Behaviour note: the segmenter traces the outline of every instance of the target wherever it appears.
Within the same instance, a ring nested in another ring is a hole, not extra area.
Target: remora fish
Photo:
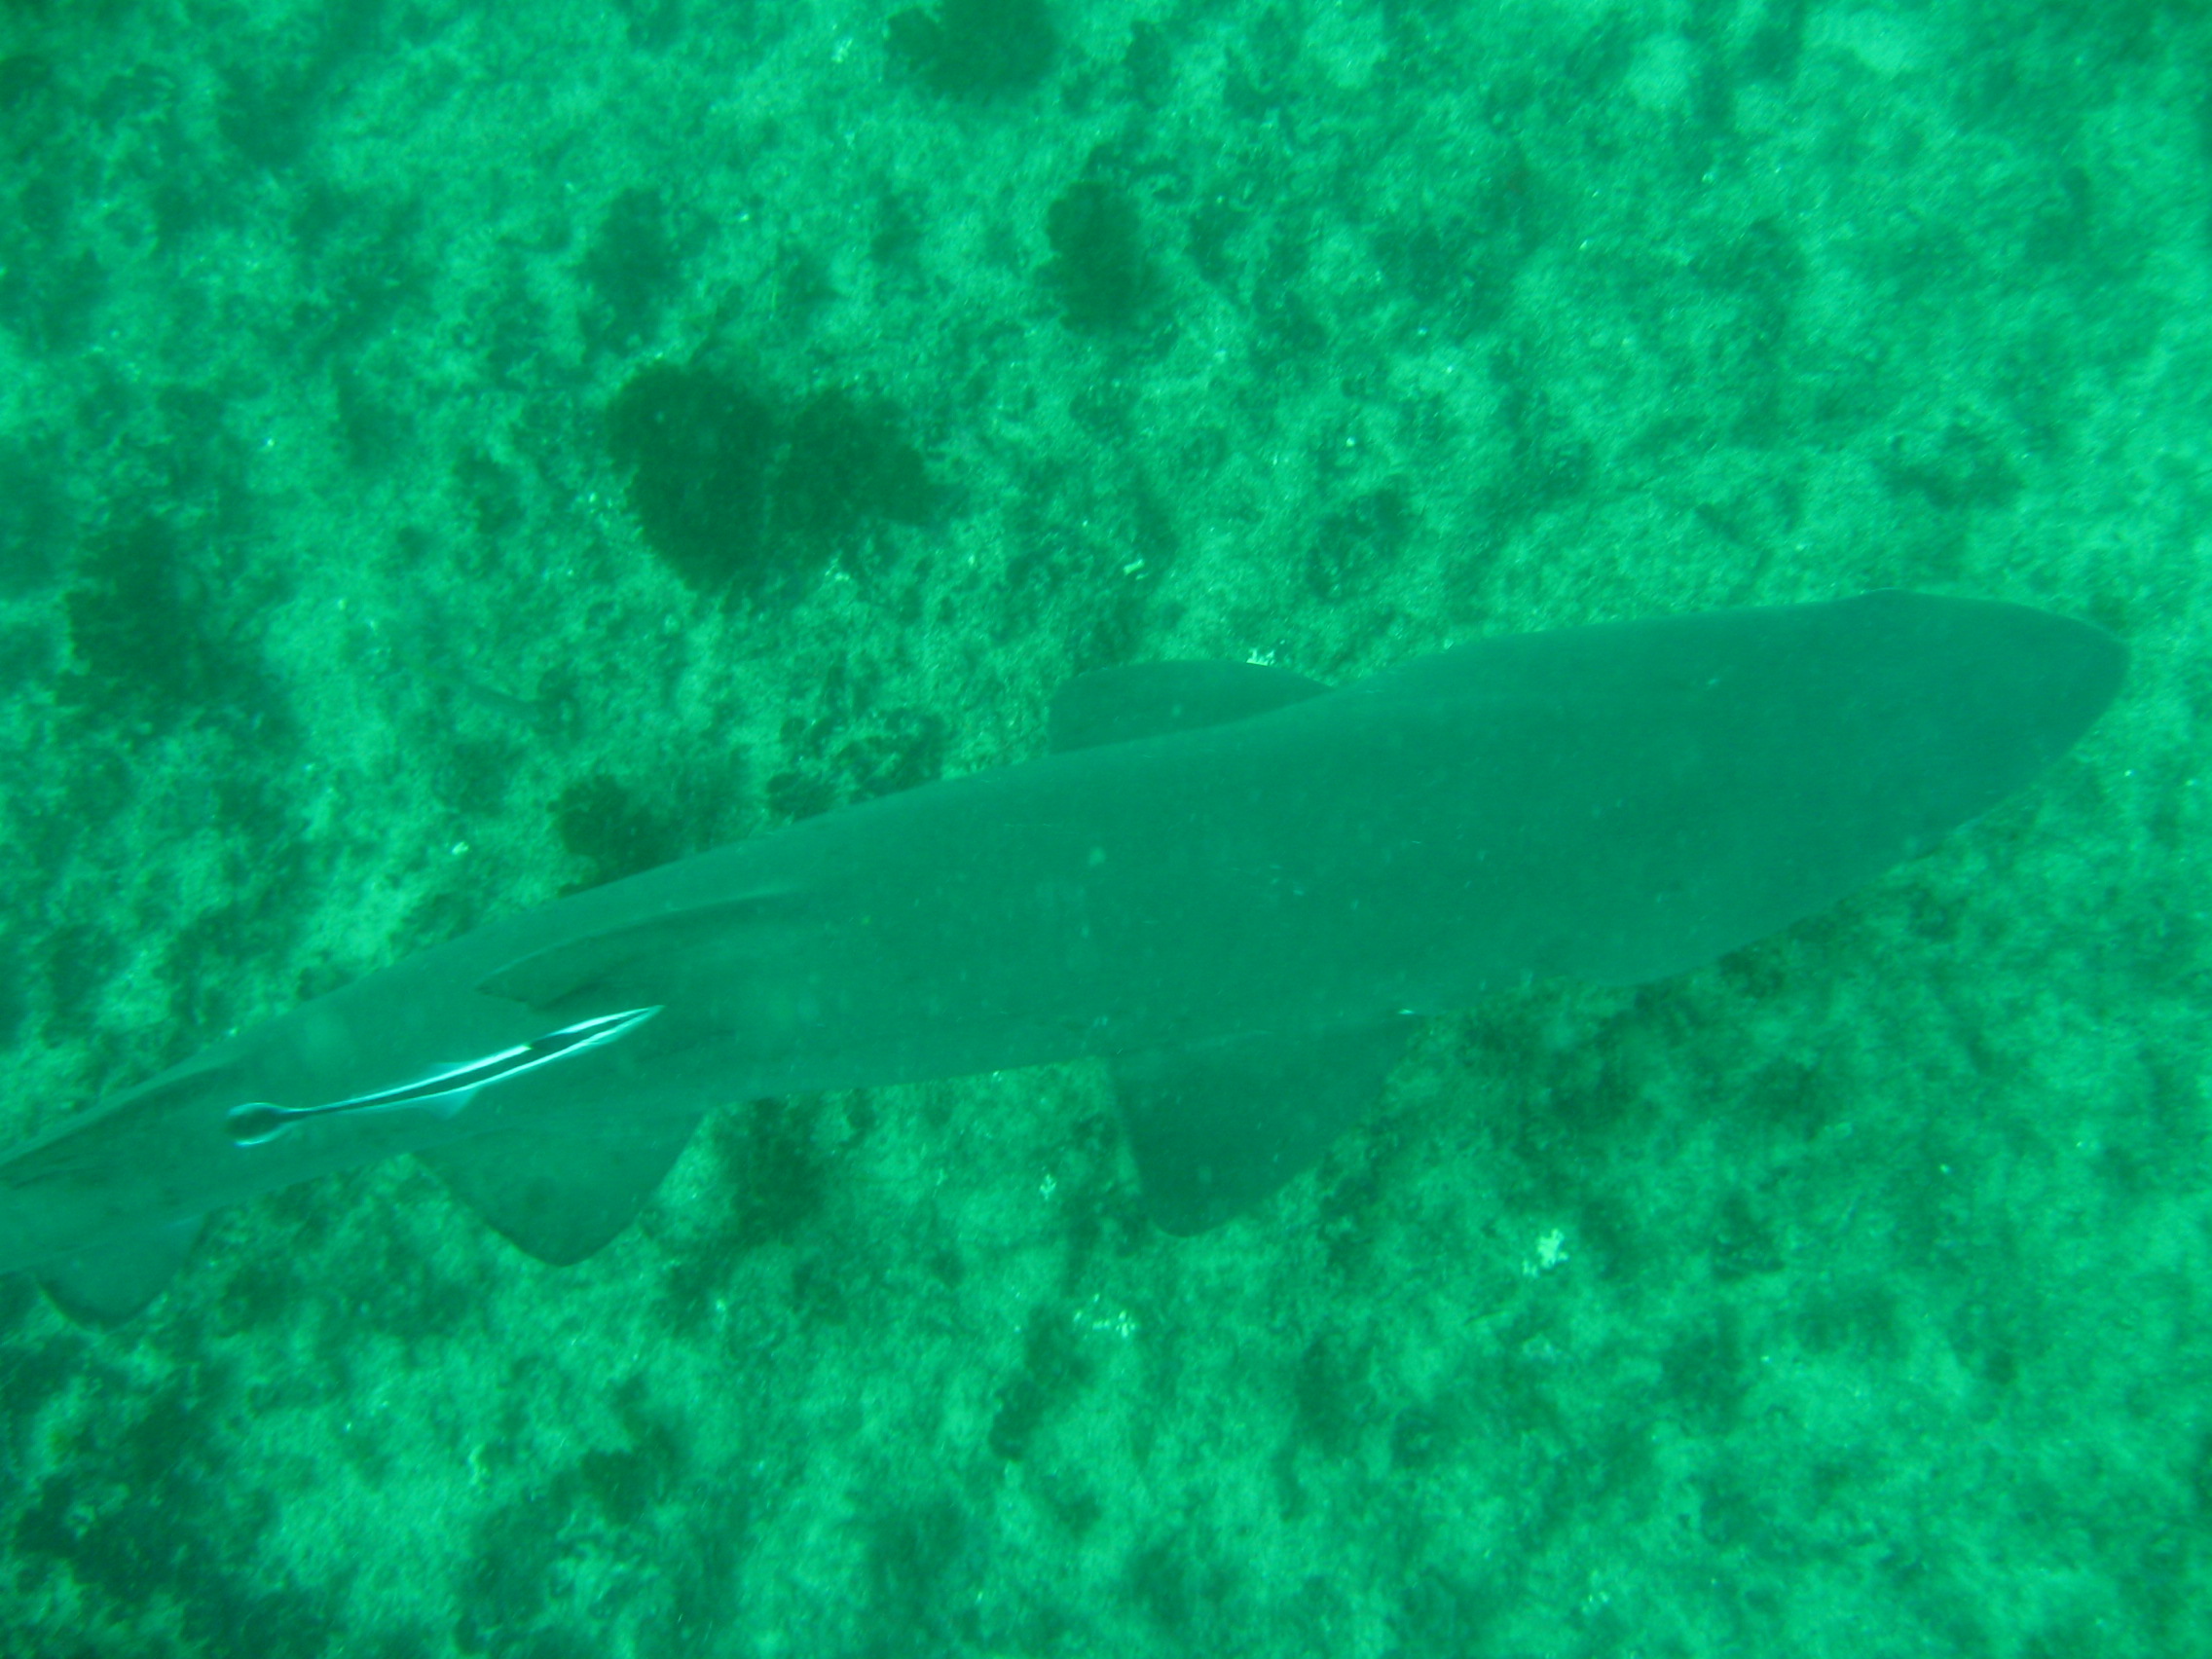
[[[347,1166],[413,1151],[518,1245],[551,1262],[580,1260],[614,1236],[648,1197],[708,1107],[745,1097],[917,1081],[1093,1055],[1109,1062],[1151,1213],[1172,1233],[1223,1222],[1307,1167],[1374,1096],[1420,1018],[1538,974],[1633,983],[1687,971],[1821,908],[1999,802],[2071,747],[2117,693],[2125,652],[2097,628],[2019,607],[1889,592],[1829,604],[1704,614],[1477,642],[1332,691],[1288,672],[1236,664],[1152,664],[1079,678],[1053,704],[1050,756],[861,804],[566,899],[433,948],[215,1046],[0,1158],[0,1271],[28,1269],[77,1316],[120,1319],[160,1290],[207,1209]]]

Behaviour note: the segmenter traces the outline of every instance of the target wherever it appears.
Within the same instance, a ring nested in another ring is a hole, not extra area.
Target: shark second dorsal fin
[[[1063,685],[1052,700],[1049,715],[1049,749],[1055,754],[1234,721],[1261,714],[1326,692],[1330,688],[1290,671],[1253,664],[1219,661],[1165,661],[1109,668],[1082,675]]]
[[[1421,1022],[1407,1014],[1301,1037],[1261,1036],[1117,1056],[1110,1063],[1124,1124],[1137,1162],[1147,1209],[1163,1232],[1188,1235],[1212,1229],[1257,1203],[1318,1161],[1330,1143],[1369,1108]]]
[[[638,1213],[684,1149],[699,1119],[688,1117],[642,1126],[626,1124],[604,1133],[532,1129],[493,1133],[417,1153],[456,1197],[525,1252],[550,1265],[567,1266],[589,1257],[614,1238]]]

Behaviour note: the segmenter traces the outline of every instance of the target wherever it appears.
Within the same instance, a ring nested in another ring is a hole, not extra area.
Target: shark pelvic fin
[[[1257,1036],[1115,1057],[1110,1063],[1124,1122],[1139,1170],[1147,1208],[1156,1224],[1170,1234],[1192,1235],[1216,1227],[1265,1198],[1319,1160],[1331,1141],[1366,1112],[1420,1024],[1415,1016],[1394,1016],[1306,1037]]]
[[[37,1280],[57,1308],[73,1321],[103,1327],[121,1324],[155,1299],[181,1266],[199,1234],[203,1218],[195,1215],[41,1264],[35,1271]]]
[[[602,1131],[566,1132],[539,1127],[495,1132],[417,1153],[456,1197],[525,1252],[550,1265],[567,1266],[589,1257],[613,1239],[639,1212],[682,1153],[699,1120],[688,1116],[643,1125],[620,1124]]]

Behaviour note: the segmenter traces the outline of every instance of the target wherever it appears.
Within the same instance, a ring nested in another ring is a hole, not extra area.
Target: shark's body
[[[1373,1095],[1419,1019],[1539,974],[1632,983],[1688,970],[1819,909],[1987,809],[2063,753],[2108,704],[2123,674],[2122,648],[2097,629],[2016,607],[1889,593],[1834,604],[1717,613],[1481,642],[1332,691],[1279,671],[1217,664],[1153,665],[1078,680],[1054,707],[1051,756],[883,798],[566,899],[432,949],[233,1038],[0,1158],[0,1270],[32,1269],[73,1311],[116,1318],[157,1291],[205,1210],[325,1172],[412,1150],[526,1249],[571,1261],[607,1242],[649,1194],[707,1108],[750,1096],[903,1083],[1097,1054],[1111,1062],[1153,1212],[1174,1232],[1212,1226],[1299,1172]]]

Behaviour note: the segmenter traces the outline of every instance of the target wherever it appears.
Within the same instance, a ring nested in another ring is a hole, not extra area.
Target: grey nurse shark
[[[553,903],[437,946],[229,1039],[0,1156],[0,1271],[30,1270],[74,1315],[113,1321],[150,1301],[180,1263],[205,1211],[331,1171],[412,1152],[522,1248],[552,1262],[577,1261],[611,1239],[645,1201],[708,1108],[751,1096],[889,1085],[1097,1055],[1109,1066],[1150,1214],[1170,1233],[1198,1233],[1246,1209],[1309,1165],[1375,1096],[1421,1019],[1539,975],[1628,984],[1684,973],[1822,908],[1991,808],[2068,750],[2116,695],[2124,649],[2096,627],[2010,605],[1885,592],[1834,603],[1730,611],[1478,641],[1333,690],[1285,671],[1234,663],[1163,663],[1108,670],[1073,681],[1052,705],[1049,756],[860,804]]]

